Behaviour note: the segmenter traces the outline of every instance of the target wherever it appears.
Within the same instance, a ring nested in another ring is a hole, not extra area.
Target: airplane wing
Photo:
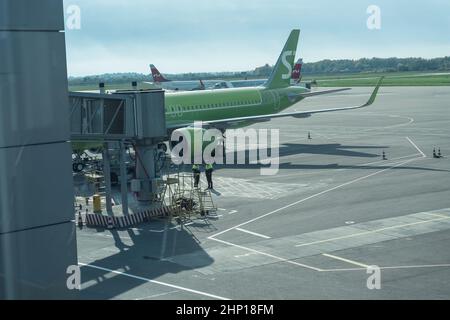
[[[369,98],[367,102],[361,105],[345,107],[312,110],[281,113],[263,115],[231,118],[216,120],[208,121],[204,121],[201,123],[205,126],[223,126],[235,124],[240,122],[244,122],[248,121],[252,122],[267,121],[271,119],[278,118],[286,117],[305,118],[309,117],[313,114],[331,112],[349,110],[357,109],[366,107],[370,105],[374,102],[380,86],[382,81],[384,77],[381,77]],[[335,92],[341,91],[348,90],[348,87],[343,89],[337,89],[322,91],[320,91],[320,94]],[[309,93],[305,93],[310,97]]]
[[[313,96],[326,94],[338,92],[349,90],[352,88],[341,88],[337,89],[325,90],[310,92],[300,94],[300,96],[305,97],[309,97]]]
[[[369,98],[366,103],[361,105],[345,107],[312,110],[281,113],[252,116],[239,117],[216,120],[207,121],[203,121],[202,124],[205,127],[211,127],[224,128],[244,122],[261,122],[268,121],[275,118],[290,117],[301,118],[305,118],[309,117],[313,114],[331,112],[348,110],[352,110],[362,108],[369,106],[374,102],[380,86],[384,77],[381,77],[378,82]],[[318,93],[320,94],[343,91],[349,88],[345,88],[343,89],[336,89],[321,91]],[[167,128],[172,129],[180,128],[182,125],[176,125],[178,126]],[[305,95],[311,96],[310,93],[305,93],[300,95],[306,96]]]

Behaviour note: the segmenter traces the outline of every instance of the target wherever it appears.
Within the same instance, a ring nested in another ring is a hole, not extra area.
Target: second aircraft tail
[[[154,82],[168,82],[171,81],[165,78],[164,77],[153,64],[150,64],[150,67],[152,75]]]

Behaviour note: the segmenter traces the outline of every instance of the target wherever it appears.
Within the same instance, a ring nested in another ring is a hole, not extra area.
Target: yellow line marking
[[[338,237],[322,240],[312,242],[308,243],[295,245],[297,247],[307,246],[322,243],[349,238],[376,233],[382,231],[388,230],[420,224],[434,222],[432,221],[437,221],[446,219],[450,219],[450,217],[444,217],[442,218],[432,219],[428,220],[411,223],[386,227],[374,230],[357,233],[345,236]]]
[[[450,218],[450,216],[447,216],[440,214],[425,212],[424,213],[424,214],[431,215],[431,216],[440,217],[446,219],[446,218]]]
[[[216,241],[227,245],[232,246],[246,250],[255,253],[267,256],[273,258],[277,260],[291,264],[309,269],[316,271],[322,271],[322,269],[311,266],[293,261],[277,256],[267,253],[250,248],[240,245],[235,244],[230,242],[218,239],[211,239]]]
[[[403,269],[424,268],[442,268],[442,267],[446,268],[450,267],[450,264],[436,264],[434,265],[419,265],[399,266],[390,266],[380,267],[381,270],[388,270],[393,269],[391,270],[399,269]],[[366,268],[345,268],[343,269],[322,269],[321,273],[322,272],[331,272],[350,271],[359,271],[368,269]]]

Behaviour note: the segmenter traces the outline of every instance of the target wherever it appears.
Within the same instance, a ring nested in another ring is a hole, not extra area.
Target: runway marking
[[[383,231],[388,230],[405,227],[409,226],[416,225],[433,222],[434,221],[438,221],[448,219],[450,219],[450,217],[442,217],[440,218],[439,218],[427,220],[416,222],[404,224],[381,228],[373,230],[361,232],[344,236],[326,239],[312,242],[308,243],[295,245],[295,247],[302,247],[317,244],[344,239],[361,236],[369,234],[377,233]]]
[[[418,268],[449,268],[450,264],[432,264],[428,265],[420,265],[400,266],[390,266],[380,267],[381,270],[409,269]],[[358,271],[365,270],[368,268],[338,268],[334,269],[322,269],[321,272],[332,272],[351,271]]]
[[[221,176],[216,176],[216,184],[219,185],[217,191],[220,192],[222,197],[235,197],[261,199],[270,199],[274,200],[286,196],[287,194],[294,193],[302,185],[291,183],[268,182],[264,184],[258,182],[251,179],[234,178]]]
[[[375,172],[352,180],[338,185],[307,197],[284,206],[262,215],[239,224],[233,227],[227,229],[208,237],[208,239],[215,240],[215,236],[216,237],[229,231],[259,220],[266,217],[284,210],[291,207],[322,195],[341,188],[345,187],[349,185],[363,180],[382,173],[410,162],[418,160],[424,158],[413,158],[399,163],[395,165],[389,167]]]
[[[437,217],[446,218],[450,218],[449,216],[447,216],[439,214],[427,212],[424,212],[424,214],[433,216]]]
[[[171,291],[163,293],[148,296],[141,298],[137,298],[133,300],[139,301],[137,300],[144,300],[153,298],[166,295],[174,293],[180,292],[180,290],[173,290],[175,291]]]
[[[316,271],[321,271],[322,269],[296,262],[277,256],[267,253],[260,251],[247,247],[240,245],[235,244],[230,242],[218,239],[210,239],[224,244],[225,244],[229,246],[233,246],[239,248],[252,252],[262,255],[264,255],[273,258],[282,262],[285,262],[291,264],[309,269]]]
[[[190,223],[185,223],[184,225],[184,223],[173,227],[168,230],[171,230],[178,229],[182,227],[180,226],[188,226],[194,224],[194,222],[188,222]]]
[[[254,232],[244,229],[240,228],[236,228],[236,230],[238,230],[242,232],[257,236],[263,238],[268,239],[272,238],[271,237],[264,235]]]
[[[330,258],[338,260],[352,264],[365,268],[367,268],[370,266],[362,263],[361,263],[348,259],[333,255],[324,253],[322,255]]]
[[[349,165],[353,168],[349,168],[335,169],[336,173],[337,172],[355,169],[362,167],[379,163],[388,164],[393,164],[398,162],[394,160],[400,160],[411,157],[421,155],[420,153],[416,153],[410,155],[399,157],[388,159],[388,161],[384,160],[379,160],[371,162],[359,164]],[[271,176],[263,176],[254,178],[253,180],[263,180],[275,178],[283,178],[295,176],[301,176],[314,174],[318,174],[321,172],[317,172],[311,171],[312,172],[307,172],[291,173],[282,175],[280,174],[275,175]]]
[[[419,147],[408,137],[405,138],[419,151],[419,152],[422,156],[423,157],[425,158],[426,157],[425,152],[424,154],[420,148],[419,150]]]
[[[392,164],[398,162],[395,160],[401,160],[407,158],[409,158],[415,156],[420,155],[420,153],[416,153],[410,155],[399,157],[388,159],[388,163]],[[362,167],[379,163],[386,163],[386,160],[377,160],[377,161],[360,164],[356,164],[355,167]],[[350,168],[346,168],[342,169],[338,169],[335,171],[339,171],[350,170]]]
[[[255,255],[259,254],[254,252],[250,252],[245,254],[240,255],[236,255],[233,257],[237,258],[246,257],[251,255]]]
[[[190,223],[181,224],[173,227],[167,228],[167,230],[171,230],[178,229],[182,226],[188,226],[194,224],[194,222],[188,222]],[[166,229],[154,230],[156,229],[150,229],[147,231],[154,233],[162,233],[166,231]]]
[[[124,272],[110,269],[90,264],[80,262],[77,264],[84,266],[105,271],[116,274],[136,279],[143,281],[161,285],[188,292],[209,297],[212,298],[220,300],[229,300],[231,299],[227,298],[216,295],[211,294],[204,292],[183,287],[155,280],[152,280],[147,278],[134,275]]]
[[[115,238],[113,235],[102,233],[96,233],[86,232],[84,233],[80,233],[78,234],[83,236],[87,235],[100,237]],[[118,238],[120,238],[122,240],[133,240],[133,238],[125,236],[118,234]]]
[[[216,239],[216,237],[220,235],[253,222],[257,221],[268,216],[309,200],[330,192],[344,187],[371,177],[382,173],[399,166],[406,164],[410,162],[419,160],[425,158],[421,157],[422,158],[415,158],[404,161],[392,166],[358,178],[352,180],[347,182],[325,190],[302,199],[294,202],[272,211],[242,223],[230,228],[224,230],[213,235],[208,237],[207,239],[216,241],[227,245],[241,248],[245,250],[258,253],[263,255],[268,256],[287,263],[303,267],[309,269],[317,271],[323,270],[322,269],[291,261],[281,257],[276,256],[263,252],[250,248],[232,243],[224,240]]]

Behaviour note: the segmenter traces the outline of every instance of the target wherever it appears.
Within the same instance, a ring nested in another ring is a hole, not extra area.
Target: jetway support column
[[[108,215],[112,215],[113,214],[112,210],[111,195],[111,175],[110,160],[109,147],[109,143],[105,141],[104,145],[102,157],[103,157],[103,172],[105,181],[106,201],[106,207]]]
[[[120,165],[120,174],[121,178],[120,183],[121,187],[122,209],[123,214],[125,215],[129,215],[128,204],[128,190],[127,179],[126,158],[126,150],[124,141],[120,141],[119,145]]]
[[[151,201],[151,193],[155,190],[152,190],[152,181],[156,176],[155,154],[157,148],[155,144],[145,143],[145,141],[140,141],[136,146],[136,151],[138,159],[136,167],[136,179],[141,180],[141,190],[138,194],[138,200],[142,202],[147,202]]]

